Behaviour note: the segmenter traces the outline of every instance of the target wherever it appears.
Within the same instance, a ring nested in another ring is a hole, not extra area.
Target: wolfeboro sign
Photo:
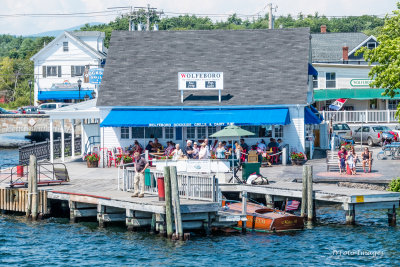
[[[370,86],[369,87],[370,83],[374,80],[366,79],[351,79],[350,82],[351,87],[360,87],[369,88]]]
[[[178,90],[223,90],[223,72],[178,72]]]

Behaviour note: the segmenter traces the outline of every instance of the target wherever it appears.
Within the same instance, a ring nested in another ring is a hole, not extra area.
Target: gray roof
[[[78,37],[101,37],[105,38],[105,33],[100,31],[71,31],[68,33],[70,33]]]
[[[322,34],[312,34],[312,62],[327,62],[340,61],[342,58],[342,47],[346,45],[349,47],[349,52],[366,40],[369,37],[363,33],[330,33]]]
[[[307,104],[307,88],[310,32],[308,28],[297,29],[250,30],[177,31],[163,31],[139,32],[117,31],[112,33],[103,79],[99,91],[98,106],[187,106],[252,105]],[[223,72],[224,78],[224,89],[222,93],[222,103],[218,103],[218,91],[205,91],[185,92],[184,96],[185,100],[181,103],[178,88],[178,72],[197,72]]]

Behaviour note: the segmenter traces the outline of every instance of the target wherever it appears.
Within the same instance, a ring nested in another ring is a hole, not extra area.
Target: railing
[[[92,152],[92,150],[95,145],[99,145],[101,144],[100,140],[100,136],[90,136],[85,144],[85,146],[84,153],[87,154],[90,152]]]
[[[50,143],[48,139],[43,142],[37,142],[39,143],[34,142],[30,144],[19,147],[19,165],[27,165],[29,162],[30,155],[35,155],[37,158],[37,160],[50,160]],[[72,142],[71,138],[66,138],[64,141],[64,152],[65,156],[72,156]],[[54,153],[54,158],[58,158],[61,157],[61,140],[60,138],[53,141]],[[81,151],[81,138],[75,138],[75,154],[80,153]]]
[[[322,115],[326,121],[330,121],[332,119],[334,123],[362,123],[360,122],[367,123],[395,123],[400,120],[395,116],[397,110],[376,110],[354,111],[348,111],[344,110],[342,111],[322,111]]]
[[[185,173],[178,173],[178,187],[180,198],[210,201],[214,202],[217,198],[218,186],[218,180],[212,175],[204,175]],[[134,179],[135,171],[131,164],[127,164],[119,166],[118,175],[118,189],[124,191],[132,192],[134,189]],[[164,176],[163,172],[151,170],[150,176],[145,177],[145,193],[157,195],[158,194],[157,179]]]

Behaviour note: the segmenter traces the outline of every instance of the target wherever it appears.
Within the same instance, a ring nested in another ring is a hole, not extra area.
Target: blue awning
[[[215,109],[190,110],[168,109],[147,110],[129,109],[113,109],[99,126],[103,127],[174,127],[197,126],[224,126],[232,124],[239,125],[286,125],[290,123],[290,116],[287,108],[278,108],[274,109],[225,109],[221,110]]]
[[[307,107],[306,106],[304,111],[305,113],[305,124],[319,124],[321,123],[323,119],[321,115],[319,115],[318,111],[314,108],[315,112],[316,110],[318,114],[314,113],[312,109],[313,108]]]
[[[79,99],[79,90],[67,90],[65,91],[39,91],[38,94],[38,100],[66,100]],[[86,94],[91,100],[92,98],[92,94],[93,90],[81,90],[80,93],[80,99],[85,99]]]
[[[318,72],[309,62],[308,64],[308,75],[311,75],[318,76]]]

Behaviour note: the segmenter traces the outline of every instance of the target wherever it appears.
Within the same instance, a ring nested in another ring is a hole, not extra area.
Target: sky
[[[0,34],[27,35],[53,30],[65,29],[91,22],[101,22],[108,23],[121,13],[126,11],[108,8],[129,6],[140,7],[149,5],[163,11],[167,17],[175,16],[171,12],[182,13],[207,14],[231,14],[235,13],[244,15],[250,19],[259,15],[264,15],[267,11],[267,1],[255,0],[149,0],[145,1],[139,0],[132,1],[128,0],[0,0]],[[396,8],[396,0],[280,0],[275,0],[271,2],[276,9],[274,13],[275,16],[291,14],[295,16],[300,13],[305,14],[313,14],[317,12],[321,15],[334,16],[380,15],[391,14]],[[110,13],[85,14],[70,16],[60,16],[44,17],[30,16],[26,14],[60,14],[97,12],[97,11]],[[223,16],[213,16],[213,20],[227,19]]]

